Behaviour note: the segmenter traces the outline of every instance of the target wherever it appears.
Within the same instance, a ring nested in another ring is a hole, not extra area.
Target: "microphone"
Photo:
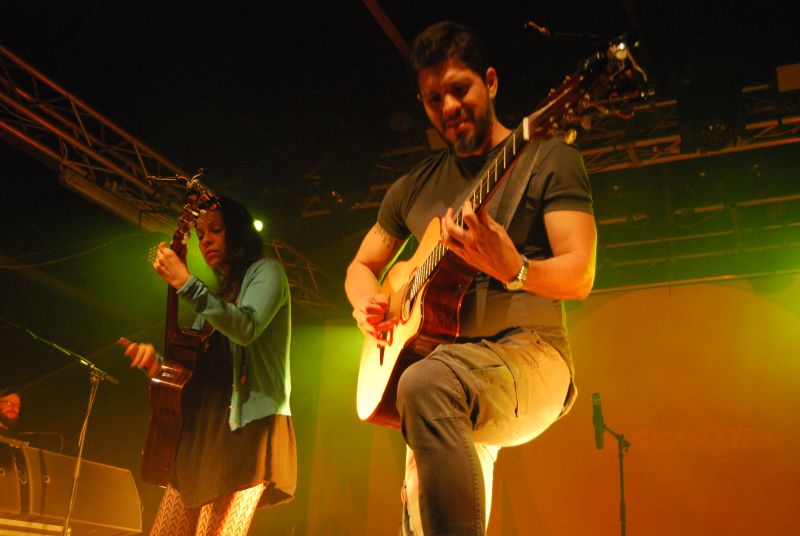
[[[593,393],[591,397],[592,399],[593,421],[596,449],[603,449],[604,445],[604,435],[605,427],[602,412],[600,396],[600,393]]]
[[[526,29],[530,28],[538,32],[546,38],[551,38],[551,31],[545,27],[541,26],[537,24],[533,21],[528,21],[524,23],[523,28]]]
[[[523,29],[530,29],[536,31],[543,37],[547,39],[570,41],[581,41],[589,43],[595,46],[601,46],[604,41],[596,34],[591,34],[571,32],[566,32],[552,31],[548,28],[540,25],[533,21],[526,21],[523,25]]]

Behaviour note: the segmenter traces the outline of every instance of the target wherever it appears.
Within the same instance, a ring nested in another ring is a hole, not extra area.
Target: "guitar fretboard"
[[[528,118],[525,118],[516,129],[514,129],[494,159],[490,160],[482,169],[473,188],[466,198],[464,203],[470,202],[476,213],[492,195],[514,161],[519,151],[530,138],[528,123]],[[413,300],[449,250],[438,242],[429,255],[419,266],[413,278],[408,295],[409,299]],[[464,205],[463,203],[456,213],[454,218],[457,225],[464,227],[463,212]]]

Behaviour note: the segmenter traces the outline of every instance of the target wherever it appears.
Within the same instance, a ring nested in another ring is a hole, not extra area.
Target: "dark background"
[[[270,221],[272,234],[308,250],[317,249],[323,224],[298,225],[296,218],[308,196],[336,189],[348,203],[362,197],[370,184],[391,182],[406,165],[380,166],[382,153],[425,145],[425,119],[400,54],[362,2],[192,2],[12,1],[4,2],[0,37],[4,44],[69,91],[186,170],[208,168],[208,180],[215,188],[243,199]],[[582,41],[545,40],[522,25],[529,20],[559,31],[590,33],[606,39],[629,31],[640,37],[638,56],[659,99],[674,97],[682,77],[699,71],[732,70],[742,86],[771,82],[775,66],[796,61],[800,52],[788,3],[771,1],[734,6],[724,2],[635,2],[627,0],[560,3],[518,1],[392,1],[379,2],[406,42],[429,23],[447,17],[470,24],[485,35],[500,75],[499,114],[513,126],[596,46]]]
[[[281,239],[311,258],[326,271],[325,294],[342,305],[326,316],[348,318],[341,290],[344,269],[361,237],[375,220],[376,209],[348,210],[373,185],[389,183],[425,154],[427,124],[398,51],[362,2],[205,2],[5,0],[0,7],[0,42],[61,86],[184,169],[208,168],[208,183],[221,193],[240,199],[268,224],[265,237]],[[159,341],[163,335],[164,286],[148,266],[148,249],[163,237],[139,230],[57,184],[56,173],[9,144],[0,144],[0,183],[4,200],[0,214],[0,315],[9,322],[0,327],[0,386],[17,386],[23,393],[22,427],[62,434],[65,453],[74,454],[88,390],[87,372],[15,325],[89,357],[123,381],[119,386],[103,385],[90,429],[86,456],[112,464],[135,468],[146,416],[145,379],[127,368],[115,341],[118,336]],[[638,61],[648,71],[657,100],[675,97],[685,77],[701,71],[711,81],[716,71],[733,74],[741,86],[773,83],[776,66],[800,61],[800,46],[789,2],[767,1],[743,5],[727,2],[579,2],[383,0],[380,4],[406,42],[430,23],[448,17],[471,25],[486,37],[501,79],[498,112],[506,125],[514,125],[595,47],[583,41],[548,41],[522,27],[527,20],[565,32],[595,33],[604,38],[635,31],[640,41]],[[796,145],[593,176],[598,218],[671,207],[728,204],[748,197],[797,193],[800,164]],[[691,264],[655,263],[603,270],[609,236],[601,233],[599,287],[693,277],[800,267],[796,246],[755,256],[702,256]],[[319,342],[308,336],[294,352],[295,391],[294,408],[312,419],[318,370],[311,349]],[[684,219],[652,218],[650,226],[636,225],[615,231],[614,239],[659,239],[681,228],[727,229],[730,220],[689,214]],[[758,226],[783,225],[793,217],[791,204],[755,216]],[[310,197],[332,199],[332,190],[340,199],[325,216],[302,217]],[[296,307],[296,323],[309,329],[321,324],[321,318]],[[412,148],[406,158],[386,159],[386,153]],[[145,503],[158,491],[141,487]],[[669,256],[670,249],[640,255]]]

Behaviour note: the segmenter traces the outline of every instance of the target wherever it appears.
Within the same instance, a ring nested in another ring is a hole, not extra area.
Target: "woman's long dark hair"
[[[227,273],[223,274],[217,270],[213,270],[220,284],[219,292],[222,297],[231,302],[235,300],[239,292],[245,272],[256,261],[262,258],[264,254],[264,247],[260,236],[254,227],[253,218],[245,206],[229,198],[221,197],[218,209],[221,213],[222,220],[225,230],[226,249],[225,254]]]

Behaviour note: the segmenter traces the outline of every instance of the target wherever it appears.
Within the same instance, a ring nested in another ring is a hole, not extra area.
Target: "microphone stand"
[[[545,38],[550,39],[566,41],[579,41],[586,42],[594,46],[602,46],[605,42],[596,34],[553,31],[546,27],[540,25],[533,21],[526,21],[523,26],[524,29],[530,29],[536,31]]]
[[[70,498],[66,512],[62,530],[62,536],[70,535],[69,524],[77,493],[77,487],[82,461],[82,455],[91,411],[101,381],[106,380],[115,385],[120,384],[118,380],[98,367],[87,358],[57,344],[41,337],[29,329],[2,318],[6,323],[27,333],[34,339],[76,360],[82,365],[89,369],[91,385],[87,409],[78,441],[78,453],[75,461]]]
[[[602,425],[604,430],[610,434],[616,439],[618,447],[619,472],[620,484],[620,512],[621,536],[626,536],[626,505],[624,495],[624,454],[631,445],[631,443],[625,438],[623,434],[619,434],[610,429],[603,421]]]

